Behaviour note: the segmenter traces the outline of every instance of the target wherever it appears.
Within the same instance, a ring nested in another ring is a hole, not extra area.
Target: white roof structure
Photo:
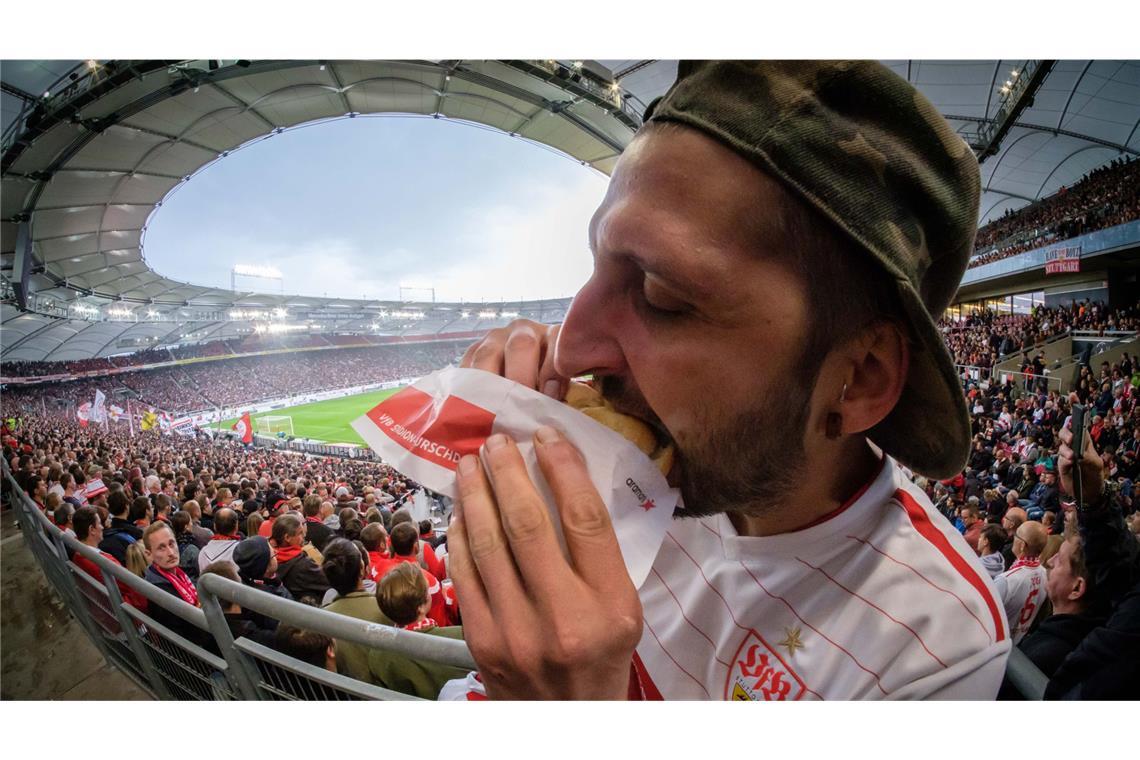
[[[565,311],[567,300],[508,304],[418,304],[304,297],[203,287],[166,278],[149,267],[145,254],[146,224],[168,196],[205,167],[253,141],[271,139],[283,130],[324,120],[402,114],[457,120],[490,127],[561,152],[608,174],[638,126],[646,104],[669,88],[676,75],[676,61],[198,61],[19,61],[0,64],[4,127],[0,211],[5,290],[24,288],[12,281],[19,247],[31,246],[24,310],[7,291],[0,315],[5,360],[59,360],[103,356],[151,346],[248,335],[258,324],[274,320],[312,324],[316,330],[412,335],[472,330],[504,323],[515,313],[557,320]],[[1140,61],[891,61],[886,64],[925,93],[981,156],[984,188],[981,222],[1041,198],[1122,154],[1140,154]]]

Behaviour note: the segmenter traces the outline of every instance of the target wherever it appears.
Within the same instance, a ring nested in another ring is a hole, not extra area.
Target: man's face
[[[808,330],[806,286],[789,267],[777,261],[788,237],[782,228],[784,189],[735,153],[693,130],[640,134],[623,154],[603,202],[590,223],[590,240],[594,255],[594,274],[577,294],[557,339],[555,366],[566,377],[592,373],[601,378],[602,390],[619,410],[646,419],[675,440],[687,515],[712,513],[750,505],[758,510],[787,493],[799,479],[812,390],[797,374]]]
[[[1073,589],[1077,576],[1074,576],[1071,570],[1071,559],[1073,554],[1075,538],[1063,541],[1056,554],[1055,554],[1046,562],[1047,572],[1046,590],[1051,602],[1055,605],[1066,600]]]
[[[179,565],[179,552],[176,540],[171,530],[166,529],[155,532],[149,539],[149,549],[152,563],[164,570],[171,571]]]
[[[88,534],[88,543],[95,545],[97,545],[102,542],[104,534],[104,528],[100,520],[96,520],[91,527]]]

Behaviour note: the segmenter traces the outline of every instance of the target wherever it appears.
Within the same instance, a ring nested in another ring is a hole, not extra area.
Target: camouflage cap
[[[943,479],[962,470],[970,450],[970,423],[952,359],[934,322],[955,295],[973,248],[980,197],[980,173],[972,151],[921,93],[881,64],[867,61],[682,61],[673,87],[646,110],[645,122],[677,122],[709,134],[778,179],[867,251],[896,282],[901,303],[915,338],[906,386],[896,408],[867,435],[886,452],[919,473]]]

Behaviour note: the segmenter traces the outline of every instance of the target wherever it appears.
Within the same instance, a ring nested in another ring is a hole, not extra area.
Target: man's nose
[[[616,338],[622,328],[622,309],[615,294],[608,297],[605,289],[594,275],[576,295],[558,334],[554,362],[556,371],[567,378],[592,373],[601,375],[621,373],[626,367],[623,351]]]

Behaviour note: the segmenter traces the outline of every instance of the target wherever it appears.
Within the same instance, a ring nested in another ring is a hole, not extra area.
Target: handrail
[[[207,574],[199,580],[199,590],[275,619],[286,620],[303,628],[320,631],[337,639],[342,639],[371,648],[382,649],[417,659],[425,659],[472,670],[477,668],[464,641],[419,634],[387,625],[373,623],[279,597],[214,574]]]

